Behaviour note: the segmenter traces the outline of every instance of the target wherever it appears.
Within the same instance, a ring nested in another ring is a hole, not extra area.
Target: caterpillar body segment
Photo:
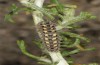
[[[60,41],[56,30],[55,25],[53,22],[42,22],[38,24],[38,30],[40,33],[40,34],[44,47],[46,47],[47,50],[52,52],[56,52],[59,51],[60,43]]]

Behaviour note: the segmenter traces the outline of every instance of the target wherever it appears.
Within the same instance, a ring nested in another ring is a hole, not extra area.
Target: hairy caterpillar
[[[53,52],[59,51],[60,42],[59,41],[58,35],[56,30],[55,25],[53,22],[41,22],[41,24],[40,22],[38,26],[41,37],[44,47],[46,47],[47,50]]]

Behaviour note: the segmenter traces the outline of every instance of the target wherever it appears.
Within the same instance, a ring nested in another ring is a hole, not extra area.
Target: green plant
[[[35,26],[39,26],[37,25],[42,22],[52,21],[52,23],[55,23],[55,21],[57,25],[55,27],[57,32],[58,32],[62,42],[60,44],[60,48],[62,49],[54,52],[50,51],[46,51],[43,53],[48,53],[51,57],[51,59],[46,56],[41,57],[37,56],[31,54],[26,51],[26,48],[24,44],[25,42],[23,40],[19,40],[17,41],[18,45],[22,52],[24,54],[34,59],[39,61],[40,64],[47,65],[73,65],[72,59],[71,61],[69,56],[68,58],[68,56],[79,52],[82,51],[94,50],[94,48],[89,48],[85,49],[82,45],[81,47],[81,40],[88,42],[90,41],[86,38],[80,35],[70,32],[66,31],[62,32],[61,30],[64,28],[66,28],[70,30],[75,28],[75,23],[82,22],[82,21],[96,18],[96,17],[91,14],[87,12],[82,12],[77,16],[75,16],[75,10],[77,6],[75,5],[62,4],[57,1],[59,0],[50,0],[50,4],[43,5],[44,1],[45,0],[19,0],[20,3],[26,7],[24,8],[19,8],[15,5],[13,4],[11,8],[11,12],[7,15],[5,16],[5,20],[7,20],[13,22],[14,22],[11,17],[15,14],[17,14],[19,11],[24,10],[29,12],[32,13],[33,18],[35,25]],[[43,48],[43,44],[41,44],[41,41],[43,40],[36,40],[36,42],[34,41],[40,49]],[[75,48],[72,50],[66,50],[66,48]],[[67,57],[67,61],[62,57]],[[40,37],[41,37],[41,35],[39,31],[36,32],[38,32]],[[44,48],[47,50],[49,49]],[[38,27],[37,28],[38,30]]]

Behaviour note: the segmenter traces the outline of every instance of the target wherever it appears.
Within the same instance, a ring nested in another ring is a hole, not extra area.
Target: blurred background
[[[14,16],[13,18],[16,23],[10,23],[6,21],[4,21],[4,17],[9,11],[9,9],[12,4],[16,4],[19,7],[24,7],[16,0],[0,0],[0,65],[38,65],[35,60],[32,59],[22,54],[16,43],[16,40],[20,40],[20,39],[25,41],[27,45],[28,51],[35,55],[39,55],[40,57],[41,53],[40,49],[38,49],[36,45],[33,43],[34,39],[38,39],[37,33],[35,32],[34,23],[33,23],[31,14],[25,14],[25,12],[23,11],[19,13],[20,14]],[[92,13],[94,15],[98,17],[94,20],[90,20],[85,22],[80,23],[79,26],[80,24],[82,28],[76,29],[76,32],[80,34],[82,34],[87,37],[91,39],[91,42],[85,47],[95,47],[96,49],[95,51],[81,52],[77,54],[71,56],[74,58],[76,64],[77,63],[87,64],[90,63],[98,63],[100,65],[100,0],[59,0],[63,3],[66,3],[76,5],[79,7],[76,10],[76,14],[79,14],[81,10],[82,11],[87,11]],[[48,2],[48,0],[45,1]]]

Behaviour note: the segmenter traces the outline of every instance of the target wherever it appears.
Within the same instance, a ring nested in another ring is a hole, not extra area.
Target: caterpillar
[[[38,26],[39,31],[41,36],[42,41],[44,46],[48,51],[55,52],[59,51],[60,44],[59,37],[56,30],[55,25],[53,22],[41,22]]]

